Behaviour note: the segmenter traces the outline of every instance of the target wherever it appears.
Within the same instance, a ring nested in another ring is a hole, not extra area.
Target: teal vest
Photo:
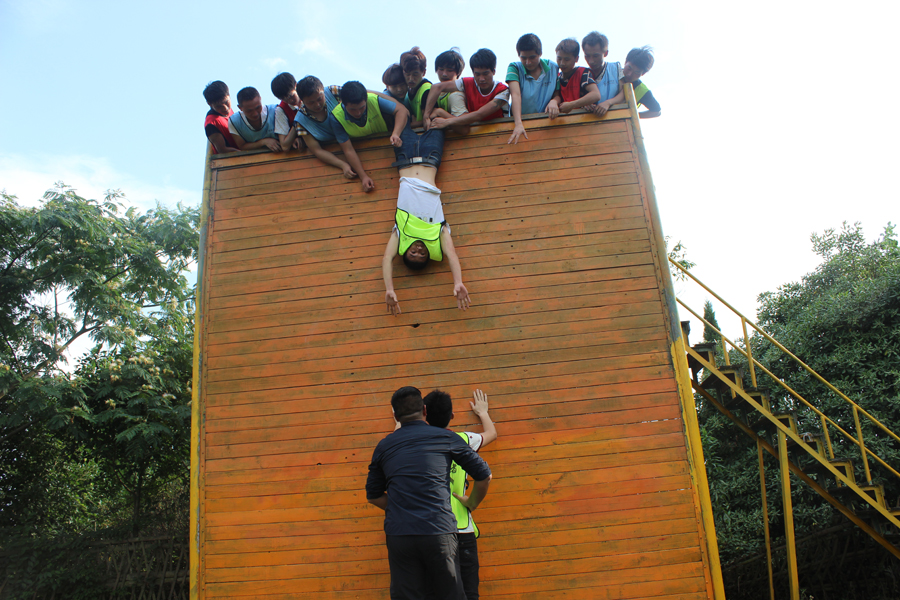
[[[267,105],[267,112],[266,119],[259,130],[253,130],[245,122],[240,113],[233,113],[229,120],[238,134],[244,141],[249,143],[268,138],[278,139],[274,131],[275,123],[276,105]]]
[[[617,62],[607,62],[603,76],[598,80],[595,78],[601,96],[599,101],[605,101],[615,97],[619,90],[619,80],[621,72],[621,65]]]

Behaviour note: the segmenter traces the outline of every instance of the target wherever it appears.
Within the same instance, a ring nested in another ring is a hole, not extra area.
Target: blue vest
[[[321,123],[303,113],[303,110],[297,112],[294,121],[321,143],[326,143],[337,142],[330,125],[327,116],[325,121]],[[331,92],[329,87],[325,87],[324,92],[326,103],[326,109],[329,115],[339,103],[337,99]]]
[[[524,65],[520,62],[514,63],[518,72],[522,101],[521,114],[542,113],[554,94],[559,70],[556,63],[549,61],[549,71],[544,72],[542,67],[542,73],[537,80],[528,75]]]
[[[621,66],[619,62],[607,62],[607,65],[603,77],[596,81],[600,94],[600,102],[605,101],[614,97],[619,91],[620,84]]]
[[[234,127],[240,137],[246,142],[250,143],[269,138],[278,139],[274,131],[275,123],[276,105],[267,105],[267,110],[266,119],[259,130],[254,130],[249,127],[239,113],[234,113],[230,118],[230,122]]]

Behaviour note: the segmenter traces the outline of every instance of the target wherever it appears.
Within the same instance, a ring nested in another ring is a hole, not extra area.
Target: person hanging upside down
[[[385,297],[388,311],[395,316],[401,313],[398,299],[393,284],[392,274],[394,257],[400,255],[408,268],[414,271],[422,270],[430,260],[439,261],[446,255],[454,282],[453,294],[457,301],[457,307],[465,311],[470,305],[469,293],[463,283],[459,260],[443,212],[440,189],[435,186],[436,176],[443,152],[444,132],[438,129],[431,129],[420,135],[415,133],[407,123],[400,136],[402,144],[394,149],[397,160],[393,165],[398,167],[400,181],[394,227],[387,244],[382,264],[386,293]]]

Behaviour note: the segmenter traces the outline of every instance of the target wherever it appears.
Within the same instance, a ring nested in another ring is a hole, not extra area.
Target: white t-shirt
[[[452,116],[458,116],[468,113],[465,103],[465,95],[459,91],[449,92],[448,103],[449,111]]]
[[[468,443],[471,448],[476,451],[479,451],[483,443],[483,438],[482,434],[471,432],[464,432],[468,437]],[[469,511],[469,523],[466,528],[458,531],[458,533],[474,533],[474,521],[471,515],[471,511]]]
[[[246,118],[242,112],[239,112],[238,114],[248,128],[253,131],[259,131],[259,129],[253,127]],[[267,119],[267,111],[268,109],[266,105],[262,105],[261,120],[264,126]],[[240,133],[237,131],[232,122],[229,118],[229,131],[232,135],[236,135],[240,136]]]
[[[444,223],[445,219],[440,198],[441,190],[432,185],[417,178],[401,177],[400,182],[397,203],[398,208],[428,223]],[[394,232],[400,235],[395,224]],[[449,231],[449,227],[445,223],[444,228]]]
[[[274,132],[279,135],[287,135],[290,131],[292,124],[288,119],[286,114],[281,106],[279,105],[276,107]],[[297,106],[292,106],[292,110],[299,110]]]
[[[510,92],[508,88],[500,92],[492,99],[492,101],[497,100],[501,101],[506,106],[501,106],[500,108],[505,113],[509,111]],[[465,92],[463,78],[458,78],[456,81],[456,87],[461,92]],[[489,96],[500,82],[494,81],[493,86],[488,94],[482,94],[476,83],[476,91],[483,96]]]

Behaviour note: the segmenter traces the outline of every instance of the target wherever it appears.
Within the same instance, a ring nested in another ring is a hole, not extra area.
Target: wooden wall
[[[482,453],[495,473],[490,494],[475,516],[483,532],[479,544],[483,598],[708,598],[712,593],[696,491],[692,482],[656,252],[631,121],[613,116],[603,122],[587,116],[529,122],[529,141],[508,147],[509,124],[489,125],[467,138],[448,140],[438,181],[473,305],[466,313],[457,309],[446,262],[413,276],[395,260],[395,282],[403,313],[398,319],[387,315],[380,264],[395,212],[398,177],[386,139],[360,143],[360,155],[378,187],[370,195],[309,155],[243,155],[212,160],[201,330],[202,369],[198,411],[199,560],[195,576],[198,598],[388,598],[389,575],[382,527],[383,513],[365,502],[364,484],[372,449],[392,428],[390,394],[402,385],[449,390],[455,400],[455,427],[481,431],[467,405],[474,387],[486,390],[500,439]]]

